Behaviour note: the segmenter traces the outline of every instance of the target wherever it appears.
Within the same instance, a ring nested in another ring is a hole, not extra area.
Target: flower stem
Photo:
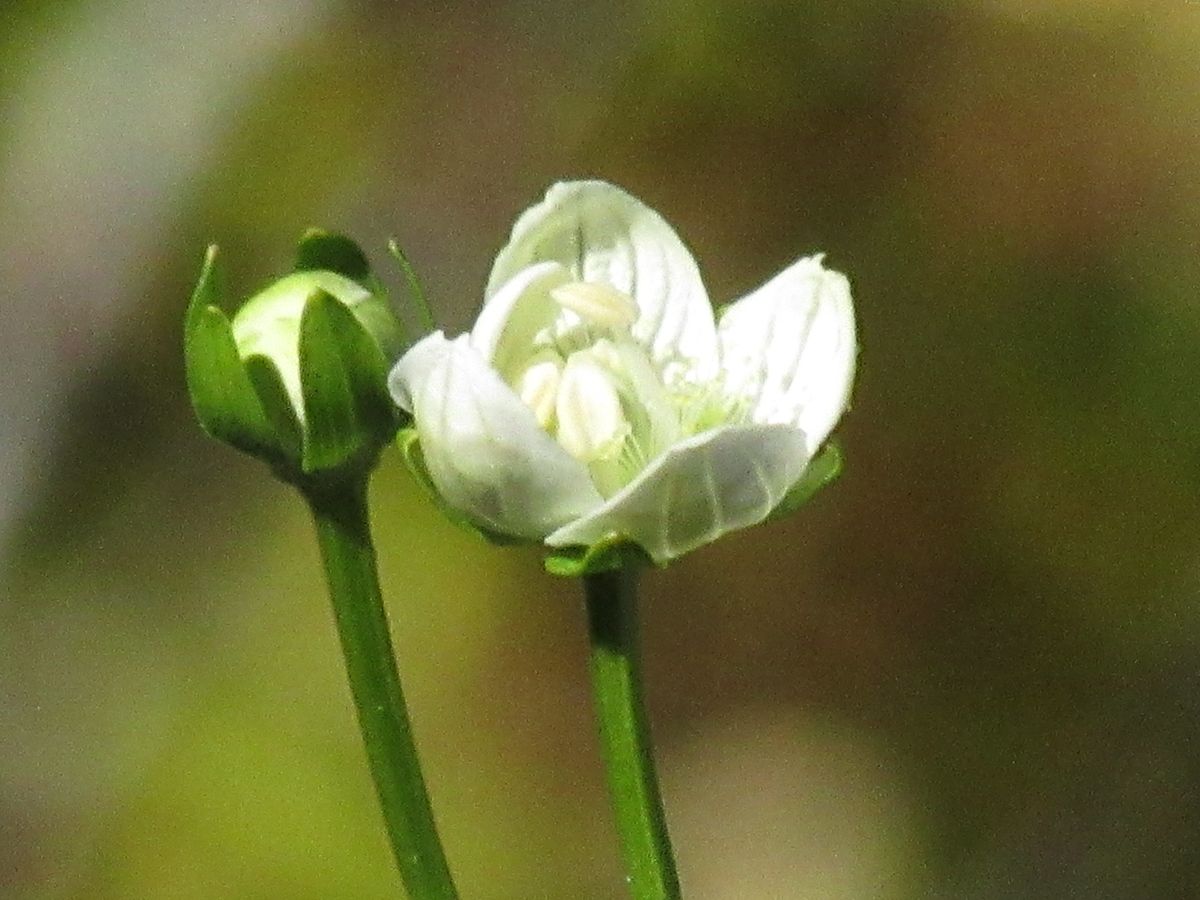
[[[305,491],[313,515],[347,673],[368,760],[396,863],[411,900],[456,900],[457,895],[437,833],[430,804],[413,741],[380,591],[366,503],[366,478],[337,487]]]
[[[678,900],[681,894],[655,774],[650,735],[643,700],[638,635],[636,572],[628,568],[584,576],[584,587],[589,627],[593,691],[609,788],[626,866],[633,900]]]

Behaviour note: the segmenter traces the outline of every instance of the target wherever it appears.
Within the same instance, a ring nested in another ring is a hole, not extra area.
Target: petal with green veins
[[[570,280],[570,273],[561,265],[553,261],[530,266],[518,272],[486,301],[470,334],[471,343],[478,353],[508,380],[513,380],[535,350],[535,338],[540,331],[551,328],[561,312],[561,307],[550,295],[554,289]]]
[[[501,250],[493,266],[485,297],[492,298],[519,272],[536,263],[557,262],[569,270],[572,281],[605,285],[634,299],[638,312],[631,334],[649,350],[652,360],[660,367],[683,360],[698,379],[712,378],[717,368],[717,342],[711,307],[693,256],[673,230],[654,210],[619,188],[601,181],[579,181],[552,185],[542,201],[524,212],[515,224],[508,244]]]
[[[789,424],[805,432],[810,456],[821,446],[847,406],[854,375],[857,351],[854,316],[848,280],[841,274],[823,267],[820,255],[799,260],[752,293],[730,305],[720,320],[718,331],[726,392],[749,403],[749,420],[761,424]]]
[[[540,427],[533,413],[470,344],[466,335],[449,342],[437,331],[414,346],[393,369],[389,383],[395,401],[414,415],[424,460],[430,476],[446,502],[486,529],[515,537],[539,539],[602,503],[583,465],[572,457]]]
[[[804,433],[789,425],[741,425],[715,429],[682,441],[655,460],[626,487],[591,512],[551,533],[545,540],[551,546],[590,545],[623,537],[640,545],[656,563],[664,563],[729,532],[763,521],[801,475],[808,459]]]

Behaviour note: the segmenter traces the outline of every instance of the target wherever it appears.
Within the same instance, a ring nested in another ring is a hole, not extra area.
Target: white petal
[[[654,362],[661,367],[682,359],[697,379],[709,379],[716,371],[717,344],[711,307],[693,257],[670,226],[657,213],[621,189],[600,180],[556,183],[541,201],[517,218],[508,244],[499,252],[489,279],[486,297],[492,298],[516,273],[537,262],[556,261],[571,271],[574,280],[608,285],[632,297],[639,310],[631,332],[648,349]]]
[[[665,562],[730,532],[762,521],[801,475],[808,459],[803,433],[788,425],[744,425],[715,429],[682,441],[652,463],[636,479],[595,510],[553,532],[545,540],[551,546],[587,545],[615,535],[637,541],[657,562]]]
[[[515,367],[522,367],[533,350],[535,335],[542,329],[550,326],[561,313],[561,305],[550,295],[554,289],[570,281],[571,277],[566,268],[556,262],[546,262],[527,267],[517,272],[494,294],[490,293],[471,331],[470,342],[480,355],[508,380],[516,376]]]
[[[749,401],[751,421],[761,424],[791,424],[807,434],[809,455],[813,454],[830,433],[848,404],[857,355],[854,315],[848,280],[840,273],[823,268],[820,255],[799,260],[752,293],[731,305],[721,318],[718,328],[726,390]]]
[[[511,536],[538,539],[602,503],[583,465],[572,458],[539,426],[533,414],[469,344],[465,335],[449,342],[439,331],[416,343],[394,367],[388,383],[398,404],[413,413],[428,471],[445,501],[485,528]]]

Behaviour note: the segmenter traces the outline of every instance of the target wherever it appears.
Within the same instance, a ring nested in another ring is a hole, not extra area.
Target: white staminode
[[[558,393],[564,364],[561,356],[553,350],[547,348],[536,353],[520,372],[513,385],[522,401],[532,410],[540,426],[548,431],[554,423]]]
[[[521,400],[534,412],[540,426],[553,436],[571,456],[586,464],[609,463],[620,458],[633,431],[624,411],[625,402],[637,403],[636,391],[631,391],[625,360],[613,343],[614,338],[644,357],[644,353],[630,338],[628,330],[636,318],[636,307],[629,295],[603,284],[569,280],[549,290],[549,298],[581,320],[561,329],[543,328],[531,340],[529,361],[517,367],[518,374],[510,382]],[[593,473],[602,493],[607,495],[629,479],[621,477],[621,466],[605,465],[602,472]],[[626,465],[628,478],[635,473]],[[519,358],[520,347],[513,356]]]
[[[439,331],[417,344],[396,364],[390,383],[398,404],[412,412],[430,476],[445,500],[491,530],[556,546],[587,544],[616,536],[635,541],[660,562],[766,517],[799,478],[840,417],[848,400],[856,356],[854,319],[847,280],[814,257],[799,260],[750,295],[729,306],[718,327],[692,256],[665,221],[630,195],[603,182],[573,182],[552,186],[545,199],[519,218],[491,273],[483,309],[470,335],[449,342]]]
[[[558,442],[574,457],[585,463],[614,458],[632,429],[622,410],[622,405],[612,375],[584,349],[571,355],[563,371],[556,404]]]

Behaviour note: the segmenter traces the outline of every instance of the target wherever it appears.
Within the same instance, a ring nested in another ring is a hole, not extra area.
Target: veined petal
[[[558,262],[548,261],[528,266],[518,271],[493,294],[489,294],[471,332],[470,343],[479,354],[507,379],[515,376],[513,368],[523,364],[532,351],[537,333],[544,328],[550,327],[562,311],[562,306],[550,295],[553,290],[571,280],[570,272]]]
[[[412,347],[391,371],[389,385],[397,404],[413,413],[426,466],[444,501],[488,529],[514,537],[540,539],[555,529],[598,506],[602,502],[583,465],[566,453],[538,424],[533,413],[471,347],[465,335],[448,342],[441,332],[435,332]]]
[[[749,420],[759,424],[790,424],[806,433],[808,455],[814,454],[832,430],[848,404],[857,355],[854,316],[848,281],[843,274],[823,268],[821,255],[801,259],[726,310],[718,326],[725,388],[730,394],[749,402]]]
[[[635,541],[657,562],[665,562],[730,532],[763,521],[803,472],[808,460],[804,433],[789,425],[739,425],[714,429],[681,442],[651,463],[637,478],[601,506],[552,532],[545,540],[551,546],[589,545],[615,535]]]
[[[553,184],[542,201],[522,214],[515,224],[508,244],[500,251],[492,269],[486,294],[490,301],[519,271],[537,263],[554,261],[569,269],[574,280],[611,286],[635,299],[639,315],[632,327],[632,335],[649,350],[652,360],[661,368],[671,363],[682,364],[696,379],[709,379],[717,369],[717,342],[711,306],[692,255],[672,229],[656,212],[619,188],[602,181],[578,181]]]

